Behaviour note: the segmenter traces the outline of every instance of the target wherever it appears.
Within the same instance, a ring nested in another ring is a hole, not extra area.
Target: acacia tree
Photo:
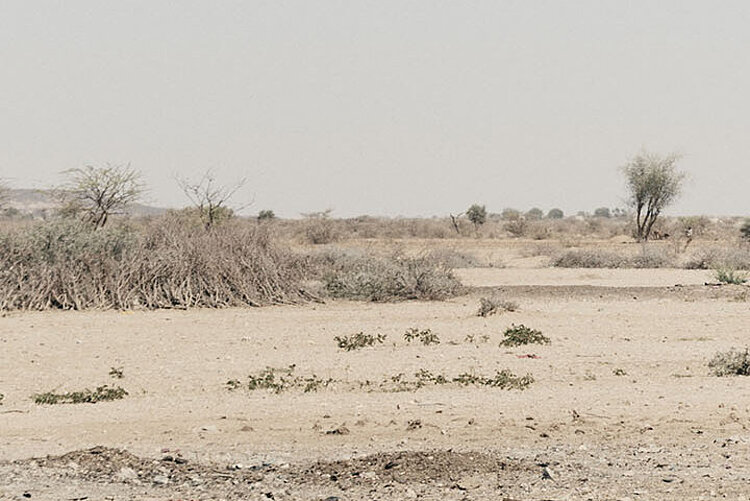
[[[212,170],[207,170],[198,181],[192,181],[178,177],[177,181],[180,187],[197,211],[200,219],[206,229],[213,227],[216,223],[233,215],[234,209],[228,206],[229,202],[236,193],[240,189],[246,184],[246,177],[231,185],[223,185],[217,183]],[[248,204],[237,209],[245,208]]]
[[[53,196],[59,201],[61,213],[65,216],[76,217],[98,229],[105,226],[110,216],[125,213],[129,206],[140,199],[145,190],[140,172],[127,165],[108,165],[104,167],[87,166],[83,168],[70,169],[62,172],[69,178],[64,184],[53,190]]]
[[[629,194],[629,203],[635,210],[636,236],[639,241],[647,241],[652,231],[654,225],[664,208],[671,204],[680,194],[685,178],[685,174],[676,170],[676,164],[681,156],[674,154],[663,156],[643,151],[632,159],[623,169],[626,179],[626,184]]]

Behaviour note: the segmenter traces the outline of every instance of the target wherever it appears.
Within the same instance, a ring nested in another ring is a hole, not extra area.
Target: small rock
[[[121,482],[126,482],[134,480],[138,478],[136,471],[131,468],[127,467],[123,467],[115,474],[115,479]]]
[[[547,467],[544,467],[542,471],[542,479],[547,480],[554,480],[553,472]]]
[[[169,479],[167,476],[163,475],[156,475],[153,479],[153,483],[156,485],[165,485],[169,483]]]

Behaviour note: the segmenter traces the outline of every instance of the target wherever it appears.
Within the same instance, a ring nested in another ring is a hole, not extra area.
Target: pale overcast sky
[[[332,207],[335,215],[441,215],[462,210],[474,202],[485,203],[489,210],[561,207],[568,212],[623,205],[623,180],[617,168],[641,149],[685,154],[680,165],[690,176],[684,195],[670,213],[750,215],[750,1],[561,1],[251,0],[159,1],[3,0],[0,4],[0,173],[16,187],[44,187],[59,181],[59,172],[65,168],[127,162],[144,172],[153,205],[178,206],[185,202],[173,174],[197,175],[209,167],[228,182],[244,176],[251,181],[241,198],[256,200],[249,212],[268,208],[285,217]]]

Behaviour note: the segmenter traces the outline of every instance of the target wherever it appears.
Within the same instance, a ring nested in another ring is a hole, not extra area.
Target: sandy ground
[[[472,286],[549,285],[497,289],[520,305],[519,311],[483,318],[475,315],[481,290],[447,302],[380,304],[346,302],[253,309],[135,312],[61,312],[9,314],[0,321],[0,499],[92,499],[498,499],[524,500],[603,499],[750,499],[750,378],[709,376],[707,362],[716,351],[747,344],[750,308],[745,287],[718,289],[701,285],[706,273],[675,270],[480,270],[462,270],[459,275]],[[535,378],[526,391],[448,384],[396,392],[391,379],[401,373],[408,379],[422,369],[451,378],[465,372],[488,377],[503,369]],[[306,393],[297,387],[281,392],[226,388],[229,379],[243,382],[266,367],[286,367],[295,363],[295,374],[335,380],[330,386]],[[105,384],[121,386],[130,393],[123,400],[93,404],[37,405],[29,397],[37,392],[79,390]],[[551,344],[507,348],[498,346],[506,326],[524,323],[551,337]],[[338,349],[334,338],[359,332],[387,335],[384,344],[349,352]],[[411,327],[433,330],[441,344],[429,346],[405,342],[403,332]],[[112,367],[123,368],[122,380],[107,375]],[[632,286],[650,287],[651,294],[634,294]],[[689,293],[664,286],[689,285]]]

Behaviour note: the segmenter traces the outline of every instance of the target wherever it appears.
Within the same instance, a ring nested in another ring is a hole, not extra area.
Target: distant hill
[[[15,209],[24,215],[29,215],[40,216],[48,211],[54,210],[58,206],[48,190],[22,189],[10,189],[8,194],[7,207]],[[129,209],[129,213],[134,216],[154,216],[163,214],[167,209],[140,204],[132,204]]]

